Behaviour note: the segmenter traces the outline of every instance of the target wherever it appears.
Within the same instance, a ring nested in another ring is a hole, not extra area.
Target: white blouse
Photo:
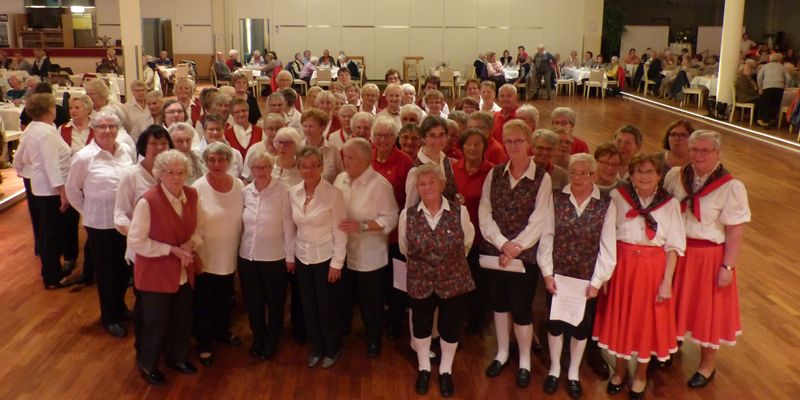
[[[243,230],[239,253],[241,258],[253,261],[274,261],[286,259],[288,263],[294,263],[295,227],[292,217],[287,188],[276,180],[272,179],[266,188],[258,192],[254,182],[244,187],[243,192],[244,207],[242,219],[243,223]]]
[[[266,144],[266,138],[265,140],[255,144],[249,148],[243,161],[241,172],[241,176],[245,179],[250,180],[252,179],[252,175],[249,167],[247,166],[249,161],[252,157],[255,154],[266,150],[268,153],[274,157],[278,156],[269,151]]]
[[[529,217],[527,227],[514,238],[507,238],[502,234],[499,226],[493,218],[493,213],[491,200],[492,178],[493,174],[491,171],[485,178],[479,205],[479,221],[481,232],[485,240],[499,249],[508,241],[517,243],[525,250],[532,248],[540,239],[545,227],[553,225],[554,213],[553,215],[552,183],[548,173],[544,172],[536,197],[535,208]],[[511,162],[507,163],[504,173],[509,179],[512,189],[523,179],[527,178],[534,181],[536,172],[536,166],[531,158],[528,168],[519,179],[515,179],[510,172]]]
[[[693,213],[687,208],[684,213],[684,221],[687,238],[708,240],[720,244],[726,241],[725,226],[742,224],[751,221],[751,216],[746,189],[740,180],[734,179],[722,185],[712,192],[700,199],[700,207],[701,221],[697,220]],[[680,167],[675,167],[665,175],[664,187],[678,200],[683,200],[687,195],[681,180]],[[705,182],[707,175],[704,179],[696,179],[694,190],[698,190]]]
[[[295,258],[307,265],[320,263],[330,259],[331,268],[339,269],[343,267],[346,255],[348,235],[339,229],[338,225],[342,220],[347,218],[347,209],[341,192],[329,183],[323,179],[318,184],[307,206],[304,206],[306,199],[306,193],[304,181],[288,189],[292,210],[292,217],[297,228],[297,233],[295,245]]]
[[[128,167],[124,170],[121,176],[115,202],[114,213],[114,224],[117,230],[122,233],[129,228],[134,209],[139,199],[146,191],[158,184],[158,180],[142,166],[141,162]],[[135,262],[135,254],[130,248],[126,252],[126,259],[131,262]]]
[[[603,283],[610,279],[616,264],[616,209],[613,202],[609,202],[601,230],[599,251],[590,282],[592,286],[599,289]],[[544,278],[553,274],[553,255],[554,225],[547,225],[542,233],[537,252],[537,262]],[[570,194],[569,199],[579,218],[585,210],[591,199],[600,200],[600,191],[597,185],[594,185],[591,195],[585,199],[582,204],[578,204],[571,191],[569,184],[563,188],[561,192]]]
[[[66,126],[72,128],[71,133],[71,140],[70,149],[73,156],[79,151],[84,148],[87,144],[86,142],[90,134],[91,128],[88,124],[81,130],[77,128],[74,124],[72,120],[69,120],[66,124],[62,125],[62,128]]]
[[[651,213],[658,225],[654,239],[649,239],[646,233],[644,217],[638,216],[629,219],[626,215],[632,208],[628,203],[619,193],[620,188],[616,188],[609,193],[617,211],[616,218],[617,241],[636,245],[664,247],[665,251],[675,251],[682,256],[685,248],[686,238],[683,220],[679,202],[673,198],[666,204]],[[643,207],[648,207],[653,199],[652,195],[650,198],[641,199]]]
[[[378,231],[369,231],[348,234],[347,251],[347,265],[349,269],[362,272],[370,272],[386,266],[388,261],[388,247],[387,242],[388,236],[397,225],[398,215],[398,209],[391,184],[382,176],[369,166],[358,178],[352,180],[346,172],[340,173],[333,185],[342,192],[346,204],[348,218],[363,222],[374,220],[382,229]]]
[[[334,146],[327,142],[327,140],[323,138],[323,144],[317,149],[322,153],[323,159],[323,171],[322,175],[323,179],[332,184],[335,180],[336,176],[344,169],[339,150]]]
[[[115,204],[121,178],[124,172],[133,162],[122,144],[116,143],[116,150],[113,154],[100,148],[93,140],[90,144],[76,154],[71,165],[66,187],[67,196],[72,206],[83,215],[83,226],[99,229],[115,229]]]
[[[243,183],[237,178],[233,178],[232,189],[226,193],[216,192],[207,181],[207,176],[204,176],[191,185],[198,191],[198,208],[202,209],[208,229],[204,231],[203,240],[205,244],[198,252],[203,264],[203,272],[218,275],[228,275],[235,272],[242,228],[243,202]]]
[[[147,106],[141,107],[135,100],[131,100],[124,105],[131,120],[131,128],[130,135],[134,141],[137,141],[142,132],[151,125],[156,123],[155,122]]]
[[[70,167],[71,154],[69,146],[64,142],[54,125],[36,121],[32,121],[27,126],[22,136],[19,147],[14,160],[14,168],[19,172],[21,176],[29,178],[33,194],[37,196],[52,196],[60,194],[56,188],[65,185]]]
[[[343,130],[340,129],[334,132],[333,132],[328,135],[327,140],[329,144],[337,149],[337,150],[341,150],[345,143],[350,137],[349,135],[345,134]]]
[[[469,252],[473,243],[475,235],[475,230],[473,225],[470,220],[469,214],[465,206],[460,206],[460,223],[464,235],[465,257]],[[448,200],[442,196],[442,202],[441,206],[436,214],[432,215],[423,201],[420,201],[416,209],[422,211],[430,228],[434,231],[443,214],[444,210],[450,211],[450,205]],[[408,247],[408,240],[406,232],[407,222],[407,209],[403,209],[399,215],[398,228],[398,242],[401,253],[406,255]]]
[[[303,182],[302,176],[300,174],[297,165],[291,168],[281,168],[276,161],[276,163],[273,167],[272,172],[272,178],[275,179],[288,188],[290,188],[302,182]]]
[[[406,195],[406,202],[403,208],[408,208],[419,203],[420,199],[417,189],[416,172],[417,167],[412,167],[408,173],[405,185]],[[446,155],[440,151],[438,164],[436,163],[424,153],[421,147],[417,154],[417,158],[421,161],[422,165],[429,164],[436,164],[442,172],[445,172],[444,162]],[[451,165],[451,171],[452,169],[452,163]]]

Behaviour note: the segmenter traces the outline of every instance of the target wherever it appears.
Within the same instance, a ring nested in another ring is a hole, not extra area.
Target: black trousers
[[[383,287],[384,268],[368,272],[361,272],[344,268],[342,272],[342,281],[344,288],[344,301],[342,311],[346,332],[351,325],[356,294],[360,306],[361,318],[364,325],[367,339],[369,343],[380,343],[383,317],[384,292]]]
[[[157,368],[162,350],[166,350],[167,361],[174,364],[178,364],[187,361],[192,323],[192,291],[188,283],[180,286],[177,293],[163,293],[144,291],[139,292],[137,298],[138,303],[141,307],[141,312],[136,315],[141,318],[141,333],[138,339],[137,360],[141,366],[151,371]]]
[[[405,320],[405,309],[409,307],[409,298],[406,292],[394,288],[393,283],[393,274],[394,268],[393,263],[393,259],[406,260],[405,256],[400,252],[398,243],[389,243],[389,254],[388,267],[382,269],[383,273],[383,278],[384,300],[387,306],[387,316],[390,327],[395,331],[399,331]]]
[[[34,250],[37,257],[40,253],[39,232],[40,221],[39,223],[39,211],[37,203],[37,197],[33,194],[30,181],[28,178],[23,178],[23,182],[26,194],[27,205],[32,225],[34,240]]]
[[[290,274],[287,272],[285,260],[273,261],[252,261],[239,258],[238,267],[242,292],[251,330],[254,338],[254,343],[261,343],[268,340],[276,343],[283,325],[287,282]]]
[[[413,333],[414,337],[420,339],[426,338],[431,336],[432,332],[434,313],[437,308],[439,309],[438,320],[438,327],[441,339],[449,343],[455,343],[459,341],[459,333],[463,322],[467,307],[467,296],[463,294],[446,299],[442,299],[434,293],[429,297],[422,299],[410,299],[412,313]]]
[[[77,220],[74,216],[75,210],[70,208],[63,213],[59,210],[61,205],[60,196],[34,196],[39,223],[37,235],[40,259],[42,264],[41,275],[45,285],[56,284],[64,277],[62,272],[61,259],[69,231],[78,228],[70,224],[77,224]]]
[[[539,270],[536,264],[524,263],[525,273],[508,272],[495,270],[489,270],[485,271],[487,277],[489,298],[491,303],[492,311],[500,313],[510,312],[514,323],[520,325],[527,325],[533,323],[532,304],[536,289]]]
[[[306,336],[306,328],[305,319],[298,281],[297,274],[296,272],[289,275],[290,299],[290,319],[292,335],[296,338],[305,340]]]
[[[547,71],[535,71],[534,83],[533,81],[534,96],[538,95],[540,84],[543,78],[545,90],[548,98],[552,97],[551,96],[551,84],[553,71],[551,69]]]
[[[467,294],[468,302],[468,325],[472,328],[477,329],[481,328],[488,322],[489,314],[489,305],[488,286],[485,269],[480,267],[479,262],[479,246],[473,246],[467,256],[467,260],[473,280],[476,286],[475,290]]]
[[[306,332],[314,354],[321,354],[331,357],[338,353],[341,347],[342,337],[341,311],[342,291],[342,284],[341,279],[334,283],[329,283],[327,278],[330,267],[330,260],[315,264],[307,265],[297,259],[295,272],[297,279],[304,312]]]
[[[64,212],[64,218],[66,222],[64,233],[65,237],[62,246],[62,253],[64,261],[73,261],[77,260],[79,252],[79,227],[80,215],[74,208],[70,207]]]
[[[558,336],[563,334],[576,339],[577,340],[583,340],[589,337],[594,324],[594,319],[596,311],[597,298],[587,299],[583,320],[576,326],[560,320],[548,320],[546,325],[548,333],[554,336]],[[549,293],[547,295],[547,301],[548,309],[550,309],[553,295]]]
[[[762,94],[759,98],[758,119],[767,122],[777,121],[784,89],[780,88],[767,88],[769,89],[764,89]]]
[[[234,274],[222,275],[203,273],[196,276],[195,282],[194,315],[194,330],[198,345],[198,352],[213,352],[214,341],[228,339],[231,335],[229,330],[230,322],[230,301],[232,294]]]
[[[114,229],[97,229],[86,227],[88,236],[87,241],[90,248],[90,254],[96,267],[96,280],[100,304],[101,320],[104,324],[118,323],[126,310],[125,297],[131,275],[131,268],[124,259],[126,247],[126,238]]]

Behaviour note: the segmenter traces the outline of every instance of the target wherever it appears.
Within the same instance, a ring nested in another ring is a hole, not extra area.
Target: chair
[[[650,85],[654,85],[656,82],[648,78],[649,69],[650,65],[646,64],[640,85],[640,86],[644,87],[642,92],[644,97],[646,97],[648,92],[648,88]]]
[[[301,90],[300,92],[304,95],[307,93],[308,89],[308,85],[306,81],[302,79],[294,79],[293,84],[299,86]]]
[[[785,116],[788,112],[789,107],[788,106],[784,106],[782,107],[781,107],[779,115],[777,128],[780,129]],[[790,124],[790,132],[793,128]]]
[[[224,85],[230,85],[230,81],[228,80],[219,80],[217,76],[216,72],[213,61],[210,69],[212,80],[212,84],[216,87],[220,87]]]
[[[739,122],[743,119],[745,109],[749,109],[749,113],[750,117],[749,124],[752,128],[754,117],[755,103],[736,103],[736,91],[734,83],[732,97],[733,99],[732,108],[729,119],[729,122],[733,122],[733,118],[737,108],[741,109]]]
[[[702,108],[704,98],[703,93],[703,87],[684,87],[683,90],[683,97],[680,103],[680,107],[683,108],[684,104],[690,102],[692,96],[697,96],[698,109]]]
[[[422,82],[421,75],[419,71],[420,66],[417,64],[406,65],[405,71],[406,69],[407,82],[414,82],[418,89],[417,88],[418,92],[420,87]]]
[[[600,70],[591,70],[588,81],[585,82],[584,89],[584,97],[587,98],[589,97],[591,89],[594,88],[596,89],[595,94],[596,98],[598,96],[597,92],[599,91],[604,100],[605,95],[604,86],[604,82],[605,76],[604,71]]]
[[[363,56],[349,56],[350,60],[356,63],[358,67],[359,72],[360,76],[358,81],[356,83],[361,87],[366,82],[366,78],[365,74],[366,70],[366,65]]]
[[[182,78],[186,78],[190,76],[190,66],[187,64],[178,64],[176,68],[176,71],[174,76],[174,80],[180,79]]]
[[[248,88],[253,92],[253,96],[257,98],[260,97],[261,92],[261,88],[259,83],[254,78],[253,70],[249,69],[241,68],[238,70],[247,78],[248,84]],[[177,78],[177,72],[176,75]]]
[[[450,93],[451,97],[460,97],[458,91],[458,87],[455,82],[454,72],[452,68],[446,68],[440,71],[439,76],[441,82],[440,87],[445,89],[445,87],[450,88]]]
[[[413,65],[417,66],[416,70],[418,75],[421,67],[420,65],[424,57],[418,56],[403,56],[403,74],[402,79],[407,82],[414,80],[410,77],[409,72],[409,67]]]
[[[324,87],[329,88],[332,83],[332,76],[331,69],[323,68],[321,69],[317,69],[317,73],[316,86]]]

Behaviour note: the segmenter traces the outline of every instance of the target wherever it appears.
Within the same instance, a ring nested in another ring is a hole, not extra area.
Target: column
[[[740,45],[743,32],[743,24],[745,0],[726,0],[724,8],[720,57],[717,91],[717,101],[731,104],[733,100],[733,84],[735,80],[740,60]]]
[[[133,80],[140,79],[143,71],[142,56],[142,22],[140,6],[140,0],[119,0],[120,28],[123,49],[125,77],[126,85],[130,85]]]

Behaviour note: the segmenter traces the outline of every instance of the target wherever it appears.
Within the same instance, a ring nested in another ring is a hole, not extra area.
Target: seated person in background
[[[794,88],[798,87],[798,76],[797,71],[794,64],[790,62],[784,62],[784,66],[786,70],[790,77],[786,84],[786,88]]]
[[[0,68],[6,69],[10,69],[10,68],[12,61],[8,56],[8,54],[4,51],[0,50]]]
[[[229,50],[228,58],[225,63],[231,72],[235,72],[239,68],[243,66],[239,59],[239,54],[236,49]]]
[[[518,54],[516,60],[516,64],[518,65],[527,62],[527,60],[529,56],[527,52],[526,51],[524,46],[518,46]]]
[[[300,79],[301,75],[303,69],[305,64],[300,53],[295,53],[294,58],[287,66],[287,70],[292,74],[293,79]]]
[[[654,50],[650,61],[650,65],[647,74],[647,78],[655,83],[651,87],[652,93],[658,93],[659,88],[664,77],[661,73],[663,70],[663,53],[656,55]]]
[[[507,66],[514,65],[514,61],[513,57],[511,57],[509,50],[504,50],[503,54],[499,61],[503,66]]]
[[[261,67],[265,65],[266,63],[259,50],[254,50],[252,53],[251,57],[248,64],[254,67]]]
[[[565,67],[577,68],[581,66],[581,62],[579,58],[578,59],[577,51],[573,50],[572,50],[568,58],[561,65],[562,68]]]
[[[69,112],[56,101],[56,117],[54,123],[57,126],[61,126],[70,120]],[[52,94],[53,90],[51,85],[46,82],[38,82],[35,86],[32,94]],[[27,125],[33,120],[23,108],[20,118],[20,129],[24,130]]]
[[[32,75],[38,76],[42,79],[46,79],[49,77],[49,73],[52,69],[50,60],[46,52],[42,49],[34,49],[34,55],[35,59],[30,71],[31,76]]]
[[[25,71],[30,73],[31,69],[31,65],[28,61],[24,59],[21,52],[18,51],[14,53],[14,57],[9,68],[10,70]]]
[[[266,63],[262,69],[262,76],[266,76],[271,78],[276,67],[277,68],[282,68],[283,64],[277,57],[277,53],[273,51],[269,51],[267,54]]]
[[[611,57],[611,62],[606,66],[605,70],[606,76],[609,81],[615,81],[618,79],[619,67],[619,59],[616,55]]]
[[[8,81],[10,89],[6,93],[6,99],[13,100],[20,99],[26,94],[26,89],[20,79],[17,75],[13,75],[7,79]]]
[[[598,54],[595,58],[595,64],[594,68],[599,69],[606,69],[606,64],[602,55],[600,54]]]
[[[225,60],[222,52],[218,51],[216,54],[216,58],[214,66],[214,70],[218,81],[230,81],[231,75],[231,70]]]
[[[341,72],[342,69],[346,69],[349,71],[351,79],[355,80],[360,81],[360,72],[357,64],[344,54],[341,54],[338,61]]]
[[[166,50],[162,50],[159,54],[159,58],[155,60],[156,64],[156,65],[166,67],[173,67],[173,61],[168,57],[168,53]]]
[[[486,56],[484,53],[480,53],[477,58],[474,62],[473,65],[475,69],[475,76],[481,81],[488,79],[487,69],[486,64]]]
[[[626,56],[624,57],[623,62],[626,64],[637,64],[641,61],[639,57],[636,53],[636,49],[635,48],[631,48]]]
[[[585,68],[595,68],[596,64],[593,53],[591,51],[587,51],[584,55],[583,60],[580,65],[580,67]]]
[[[319,59],[312,56],[309,62],[305,64],[300,74],[300,79],[304,80],[309,86],[314,72],[319,64]]]
[[[319,65],[328,67],[333,66],[335,62],[334,58],[330,55],[329,49],[325,49],[322,56],[318,58],[319,61]]]
[[[505,77],[503,67],[497,59],[495,51],[488,53],[486,66],[487,70],[487,79],[495,82],[498,87],[505,83]]]
[[[100,62],[96,69],[96,73],[118,73],[118,61],[116,55],[115,50],[110,47],[107,51],[106,56],[103,57]]]
[[[145,82],[147,90],[160,90],[161,88],[159,77],[160,76],[157,71],[157,66],[153,57],[149,55],[145,55],[145,67],[144,65],[142,80]]]

